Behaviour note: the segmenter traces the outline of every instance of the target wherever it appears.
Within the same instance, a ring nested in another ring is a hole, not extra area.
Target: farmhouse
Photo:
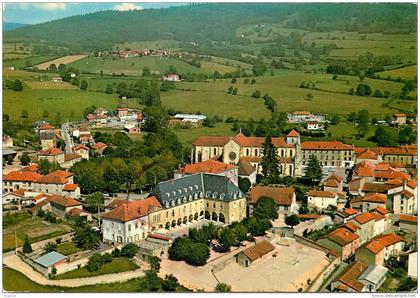
[[[323,186],[324,191],[329,191],[338,193],[343,191],[343,177],[340,176],[335,173],[334,173],[331,175],[324,181]]]
[[[50,205],[50,207],[46,209],[48,210],[64,219],[69,212],[74,208],[82,210],[83,208],[82,203],[78,201],[71,198],[61,196],[57,195],[53,195],[49,197],[48,196],[48,200]]]
[[[124,130],[129,134],[140,134],[140,128],[137,126],[133,124],[128,124],[124,126]]]
[[[178,74],[172,73],[173,74],[169,74],[162,77],[162,80],[165,81],[176,82],[180,82],[181,80]]]
[[[379,207],[386,208],[387,201],[387,197],[385,194],[375,193],[370,193],[370,194],[352,199],[350,202],[351,207],[362,212],[365,212],[370,211]]]
[[[7,135],[3,135],[2,142],[3,149],[4,148],[8,148],[13,147],[13,139],[12,137]]]
[[[270,242],[266,240],[263,240],[258,242],[253,246],[248,248],[236,255],[236,260],[240,265],[244,267],[248,267],[257,262],[261,260],[265,257],[269,256],[269,253],[273,251],[275,248]]]
[[[339,255],[342,260],[346,260],[349,257],[354,254],[356,250],[359,246],[360,236],[350,231],[346,228],[340,227],[331,232],[317,241],[319,243],[334,251]]]
[[[79,145],[74,146],[74,152],[79,155],[80,155],[82,159],[84,159],[88,160],[89,158],[89,148],[82,144],[77,144]]]
[[[276,203],[278,208],[278,213],[282,215],[288,215],[294,213],[298,213],[299,207],[296,202],[296,196],[294,188],[290,187],[282,187],[260,186],[256,186],[251,189],[249,202],[250,206],[250,211],[252,214],[253,207],[256,202],[262,197],[269,197],[273,199]]]
[[[97,153],[101,155],[102,155],[104,150],[108,147],[105,143],[101,142],[96,142],[98,143],[95,143],[92,147],[93,150]]]
[[[33,186],[33,192],[61,195],[65,195],[67,194],[72,197],[76,198],[80,198],[80,188],[74,184],[73,173],[68,172],[60,170],[58,170],[46,175],[41,177],[34,181]]]
[[[396,123],[398,125],[405,125],[407,122],[407,115],[402,113],[397,113],[393,115],[394,119],[394,123]]]

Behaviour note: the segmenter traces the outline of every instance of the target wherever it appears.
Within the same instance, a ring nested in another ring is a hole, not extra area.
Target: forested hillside
[[[282,23],[287,27],[321,31],[335,30],[350,31],[356,31],[361,33],[374,32],[380,32],[389,34],[415,32],[416,28],[416,5],[408,4],[308,4],[291,4],[287,3],[271,4],[218,4],[191,5],[161,9],[151,9],[131,11],[107,11],[66,18],[37,25],[23,27],[4,34],[5,41],[46,41],[52,44],[64,46],[77,51],[89,51],[97,49],[107,49],[116,44],[131,41],[161,40],[168,39],[189,42],[207,43],[211,41],[225,41],[234,39],[236,30],[240,26],[249,24],[268,23]]]

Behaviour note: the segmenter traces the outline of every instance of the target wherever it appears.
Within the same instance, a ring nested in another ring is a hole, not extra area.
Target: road
[[[65,142],[65,153],[73,153],[73,141],[72,137],[69,132],[70,128],[70,127],[69,123],[64,123],[61,128],[63,137]]]

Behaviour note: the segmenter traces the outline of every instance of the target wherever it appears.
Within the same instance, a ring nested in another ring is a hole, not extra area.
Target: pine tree
[[[322,178],[322,166],[320,162],[318,160],[315,155],[311,155],[309,159],[308,165],[306,169],[305,175],[305,179],[306,178],[311,180],[311,182],[320,181]]]
[[[31,160],[30,159],[29,154],[28,156],[27,152],[24,152],[20,158],[20,161],[23,166],[25,166],[29,164]]]
[[[26,253],[31,253],[33,251],[31,245],[27,236],[26,236],[24,241],[23,248],[23,253],[28,254]]]
[[[278,165],[276,150],[272,142],[271,136],[267,136],[263,145],[263,155],[261,164],[262,166],[262,172],[265,178],[269,180],[270,182],[274,182],[279,177],[280,173]]]

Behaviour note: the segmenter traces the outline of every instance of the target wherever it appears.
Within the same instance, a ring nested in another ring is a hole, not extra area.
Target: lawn
[[[80,120],[83,116],[83,112],[85,108],[94,105],[98,107],[103,107],[109,109],[115,109],[118,105],[119,100],[116,95],[112,95],[99,92],[95,92],[76,90],[63,90],[41,89],[30,89],[26,86],[23,91],[17,92],[10,90],[3,90],[3,113],[8,114],[13,121],[22,120],[31,122],[42,119],[44,109],[49,111],[49,117],[45,120],[55,121],[57,113],[60,112],[60,122],[71,120]],[[29,117],[25,119],[20,118],[21,112],[26,109],[29,113]]]
[[[365,137],[361,137],[358,132],[357,127],[354,123],[348,122],[343,122],[336,125],[329,125],[327,132],[331,132],[331,138],[322,138],[325,140],[329,139],[334,140],[339,140],[343,142],[348,144],[352,144],[358,147],[376,147],[377,145],[375,142],[369,141],[366,139],[374,135],[374,133],[377,127],[372,125],[370,125],[368,133]]]
[[[130,271],[137,269],[138,267],[134,262],[127,258],[121,257],[113,258],[112,262],[104,264],[98,271],[90,272],[84,267],[67,272],[56,276],[55,279],[67,279],[87,277],[108,274],[117,273],[121,272]]]
[[[64,242],[66,243],[62,243],[57,246],[57,252],[67,256],[68,255],[75,253],[81,250],[79,249],[81,248],[76,247],[74,243],[72,242]]]
[[[18,238],[23,241],[27,235],[31,243],[51,238],[68,233],[72,230],[67,224],[63,223],[59,223],[55,224],[47,222],[38,217],[33,218],[24,216],[24,211],[16,216],[17,221],[10,220],[14,217],[12,216],[4,217],[3,221],[8,223],[3,230],[3,236],[8,241],[3,241],[3,250],[14,248],[14,237],[15,231]],[[18,242],[19,245],[19,239]]]
[[[36,283],[27,278],[26,276],[19,272],[3,266],[3,290],[11,292],[51,293],[57,293],[61,292],[70,293],[79,293],[83,292],[90,293],[111,293],[109,292],[117,293],[140,292],[146,292],[145,278],[139,278],[131,279],[125,282],[91,285],[71,288],[54,286],[44,286]],[[176,292],[186,292],[188,290],[180,286]]]
[[[3,234],[3,244],[2,246],[3,252],[11,251],[11,250],[15,249],[16,245],[16,243],[15,234],[9,233],[5,234]],[[18,247],[19,247],[23,245],[23,241],[17,237],[17,243]]]
[[[417,74],[417,65],[413,65],[411,66],[405,67],[386,71],[377,73],[379,76],[385,78],[389,77],[394,78],[408,79],[412,80],[416,78]]]
[[[205,73],[206,71],[175,58],[167,57],[146,56],[144,57],[135,57],[123,59],[115,58],[117,59],[92,57],[88,57],[70,64],[69,65],[74,67],[83,72],[98,73],[102,70],[104,74],[111,74],[113,73],[118,74],[123,73],[126,75],[141,75],[144,67],[148,67],[153,72],[157,72],[162,74],[168,71],[171,65],[175,67],[178,73]]]
[[[31,56],[23,59],[10,60],[8,61],[3,61],[3,67],[5,67],[14,66],[16,70],[17,69],[26,67],[26,61],[28,61],[32,64],[30,65],[35,65],[41,63],[51,60],[55,59],[57,57],[55,56]]]
[[[231,129],[232,125],[228,123],[220,122],[216,123],[215,127],[200,127],[184,129],[180,128],[174,128],[173,131],[177,136],[179,141],[185,146],[190,146],[192,142],[198,137],[204,135],[225,136],[234,135],[234,133]]]

